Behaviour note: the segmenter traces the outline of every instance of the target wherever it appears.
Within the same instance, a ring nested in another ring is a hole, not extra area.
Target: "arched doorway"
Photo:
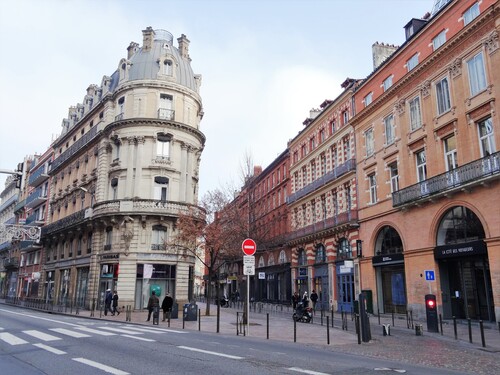
[[[402,241],[397,231],[392,226],[383,226],[377,234],[375,245],[375,255],[372,259],[372,263],[375,268],[377,283],[377,299],[380,312],[389,313],[405,313],[407,302],[406,296],[405,273],[403,249]]]
[[[454,316],[460,319],[494,320],[494,310],[493,297],[486,243],[484,242],[485,234],[480,220],[473,211],[463,206],[455,206],[448,210],[443,216],[439,224],[436,241],[437,245],[434,252],[435,258],[438,262],[440,275],[442,295],[443,311],[444,316],[450,318]]]

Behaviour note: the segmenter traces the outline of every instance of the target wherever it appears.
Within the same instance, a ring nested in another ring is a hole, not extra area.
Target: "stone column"
[[[136,161],[135,170],[134,193],[136,196],[143,197],[143,193],[142,195],[140,188],[140,184],[142,179],[142,162],[145,139],[143,136],[138,136],[137,138],[136,136],[137,146],[137,154]]]

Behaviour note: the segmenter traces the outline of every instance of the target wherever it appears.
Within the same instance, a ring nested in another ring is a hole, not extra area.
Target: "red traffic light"
[[[434,308],[435,304],[435,301],[433,300],[428,300],[427,303],[429,307],[430,308]]]
[[[429,310],[436,310],[437,306],[436,300],[436,296],[431,294],[425,296],[425,301],[426,309]]]

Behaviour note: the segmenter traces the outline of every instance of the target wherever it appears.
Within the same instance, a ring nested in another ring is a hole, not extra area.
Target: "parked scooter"
[[[303,322],[307,323],[311,322],[313,314],[312,308],[310,307],[304,307],[304,306],[303,302],[299,302],[295,311],[293,315],[293,319],[298,322]]]
[[[229,299],[225,296],[220,299],[220,307],[229,308]]]

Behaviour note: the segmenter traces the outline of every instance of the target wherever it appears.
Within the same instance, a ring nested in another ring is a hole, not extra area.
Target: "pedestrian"
[[[297,307],[297,305],[300,299],[299,294],[295,291],[292,297],[292,305],[294,311]]]
[[[307,308],[309,303],[309,299],[307,291],[305,291],[302,298],[303,307],[306,308]]]
[[[147,321],[150,321],[151,315],[153,312],[153,311],[155,308],[159,308],[159,300],[157,296],[156,295],[155,291],[152,291],[151,294],[150,298],[149,298],[147,306],[148,312],[148,316]]]
[[[121,313],[118,310],[118,300],[119,298],[116,290],[114,290],[112,298],[112,315],[114,316],[115,314],[118,315]]]
[[[313,288],[311,295],[310,294],[310,299],[312,302],[312,306],[313,310],[315,310],[317,301],[318,299],[318,294],[316,293],[314,289]]]
[[[113,295],[112,297],[111,289],[107,289],[106,291],[105,300],[105,304],[104,315],[107,316],[108,311],[112,314],[111,306],[112,300]]]
[[[163,300],[161,307],[163,311],[163,317],[162,321],[165,321],[167,318],[170,319],[171,310],[173,306],[173,298],[169,295],[171,294],[167,293]]]
[[[235,294],[236,302],[239,302],[240,298],[240,294],[238,290],[236,290]]]

